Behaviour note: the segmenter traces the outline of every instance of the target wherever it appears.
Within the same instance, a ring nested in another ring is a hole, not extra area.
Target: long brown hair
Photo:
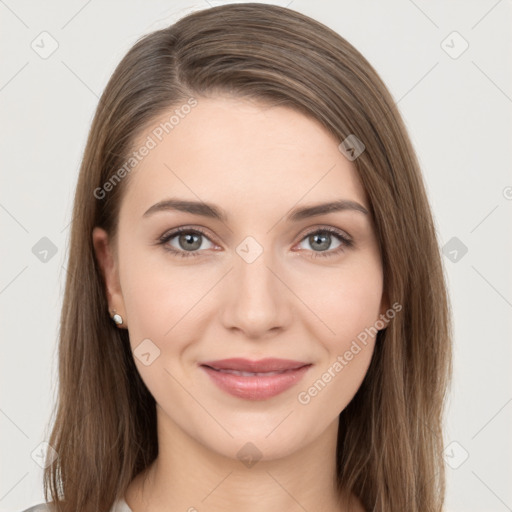
[[[115,239],[119,208],[129,175],[102,197],[96,193],[126,163],[138,135],[161,114],[191,98],[225,93],[259,100],[268,105],[287,105],[318,121],[341,142],[352,133],[365,144],[365,150],[354,162],[369,199],[382,255],[385,293],[390,303],[399,303],[403,309],[377,337],[373,359],[360,389],[340,415],[337,455],[338,488],[357,495],[367,510],[382,511],[437,512],[443,509],[445,491],[442,416],[452,368],[451,315],[435,228],[417,158],[393,99],[375,70],[353,46],[331,29],[300,13],[273,5],[251,3],[225,5],[192,13],[169,27],[141,37],[117,66],[99,102],[83,156],[74,203],[66,281],[60,328],[59,353],[59,393],[49,442],[59,456],[44,472],[45,500],[53,500],[58,512],[107,512],[117,498],[122,497],[131,480],[153,462],[158,453],[155,401],[140,377],[133,360],[127,330],[117,329],[110,319],[102,275],[94,254],[91,232],[95,226],[101,226]]]

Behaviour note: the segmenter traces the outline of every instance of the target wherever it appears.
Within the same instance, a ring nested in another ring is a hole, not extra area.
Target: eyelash
[[[337,237],[342,243],[338,248],[330,251],[319,251],[321,252],[311,251],[315,254],[309,257],[315,258],[330,257],[335,256],[344,251],[345,249],[353,247],[353,241],[337,229],[329,227],[319,228],[306,233],[300,241],[301,243],[306,237],[320,233],[328,233]],[[181,227],[165,234],[158,239],[158,244],[163,246],[164,249],[174,255],[185,258],[200,256],[200,251],[184,251],[173,249],[166,245],[169,241],[177,235],[184,232],[187,233],[200,234],[208,239],[209,239],[208,235],[202,230],[198,228]]]

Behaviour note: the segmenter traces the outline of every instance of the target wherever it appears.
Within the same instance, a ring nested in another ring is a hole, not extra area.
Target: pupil
[[[202,244],[198,243],[199,237],[199,236],[194,234],[185,234],[180,237],[180,245],[183,238],[186,240],[184,249],[189,250],[198,249],[201,245]],[[196,239],[194,243],[194,238]]]
[[[311,237],[314,241],[313,245],[318,241],[316,240],[320,240],[320,247],[317,248],[324,249],[328,249],[329,245],[328,241],[329,235],[320,235],[316,234]]]

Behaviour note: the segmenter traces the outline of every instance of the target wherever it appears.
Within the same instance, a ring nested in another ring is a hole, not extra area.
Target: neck
[[[340,495],[336,488],[336,447],[338,423],[338,418],[314,442],[287,456],[275,460],[256,459],[243,461],[225,456],[209,449],[188,435],[157,407],[159,450],[158,457],[151,466],[132,481],[125,495],[125,500],[133,512],[149,512],[196,511],[205,510],[229,512],[243,510],[249,512],[266,512],[275,510],[300,511],[321,510],[331,512],[354,512],[363,508],[348,508],[346,495]],[[361,506],[355,500],[354,505]]]

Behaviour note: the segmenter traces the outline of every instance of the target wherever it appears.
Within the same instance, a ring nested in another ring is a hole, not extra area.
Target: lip
[[[304,375],[313,364],[309,363],[285,359],[269,358],[255,361],[239,358],[227,359],[200,363],[200,368],[207,373],[214,383],[222,390],[236,397],[251,400],[264,400],[280,394],[295,385]]]
[[[209,366],[218,370],[233,370],[258,373],[262,373],[278,371],[291,370],[299,368],[309,364],[308,362],[303,362],[295,360],[274,358],[267,358],[254,361],[242,358],[232,358],[228,359],[225,359],[213,361],[205,361],[199,364],[206,366]]]

